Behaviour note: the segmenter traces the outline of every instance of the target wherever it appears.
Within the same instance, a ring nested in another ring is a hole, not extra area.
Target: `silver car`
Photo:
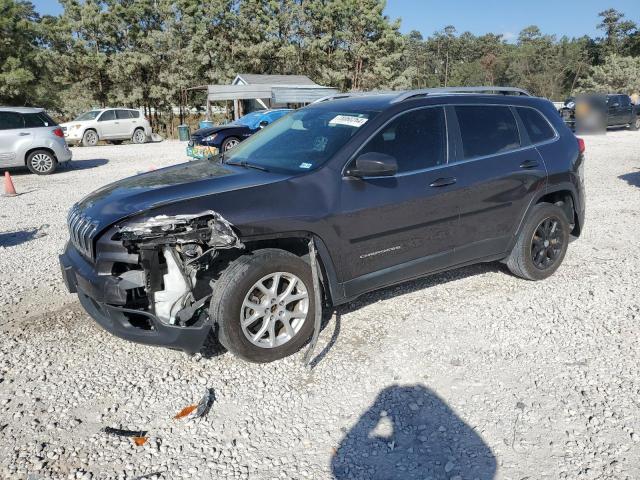
[[[0,168],[27,166],[32,173],[43,175],[52,174],[59,164],[70,161],[72,154],[64,138],[63,132],[56,122],[48,116],[42,108],[14,107],[0,107]]]

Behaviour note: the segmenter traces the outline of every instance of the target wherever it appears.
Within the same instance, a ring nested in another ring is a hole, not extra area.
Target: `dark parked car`
[[[234,147],[247,138],[261,129],[285,115],[291,111],[290,109],[271,109],[269,110],[261,110],[250,113],[229,124],[203,128],[195,131],[191,136],[187,149],[187,155],[193,158],[200,159],[206,158],[217,155],[220,151],[226,151]]]
[[[605,95],[603,101],[601,121],[604,128],[613,127],[622,127],[626,126],[632,130],[640,130],[640,107],[634,104],[631,100],[630,96],[618,94]],[[560,109],[560,113],[566,124],[573,128],[576,123],[576,109],[579,103],[578,99],[571,97],[565,101],[564,106]],[[595,109],[598,102],[593,99],[586,98],[582,104],[588,109]]]
[[[571,236],[579,236],[584,224],[583,143],[565,126],[551,102],[507,89],[509,95],[472,93],[468,88],[463,96],[447,89],[361,96],[325,101],[297,110],[224,154],[222,159],[195,161],[131,177],[101,188],[75,205],[69,214],[70,241],[60,259],[66,283],[92,317],[111,333],[130,340],[196,352],[212,331],[232,353],[250,361],[267,362],[294,353],[308,340],[314,328],[314,314],[322,307],[316,299],[312,271],[318,270],[325,302],[340,305],[366,292],[433,273],[475,263],[501,261],[516,275],[529,280],[544,280],[561,265]]]

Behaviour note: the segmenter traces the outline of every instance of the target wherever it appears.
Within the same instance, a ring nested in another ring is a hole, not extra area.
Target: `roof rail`
[[[313,104],[318,103],[345,98],[378,95],[396,93],[391,91],[370,91],[368,92],[348,92],[335,94],[322,97],[312,102]]]
[[[531,96],[529,92],[523,89],[512,87],[484,86],[479,86],[477,87],[454,87],[434,88],[413,90],[404,92],[399,95],[390,102],[393,103],[397,103],[416,97],[443,94],[468,93],[482,93],[508,95]]]

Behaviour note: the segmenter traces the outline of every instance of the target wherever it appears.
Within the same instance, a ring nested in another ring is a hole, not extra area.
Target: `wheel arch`
[[[567,215],[572,228],[571,235],[578,237],[581,233],[580,215],[578,213],[578,205],[577,203],[578,195],[573,185],[569,183],[563,183],[540,190],[533,198],[530,203],[520,221],[509,244],[507,252],[511,252],[517,241],[517,239],[526,224],[526,221],[534,207],[539,204],[545,202],[555,204],[563,203],[562,207]]]
[[[326,286],[325,291],[328,301],[335,305],[341,303],[345,297],[342,285],[338,282],[335,267],[329,251],[324,242],[319,236],[311,232],[305,231],[297,231],[278,234],[247,238],[241,239],[245,246],[244,253],[264,248],[276,248],[287,251],[307,260],[309,251],[308,242],[313,237],[317,250],[322,284]]]
[[[30,154],[36,151],[42,150],[52,155],[55,161],[58,162],[58,161],[57,157],[55,153],[52,149],[45,146],[38,146],[40,147],[35,147],[31,148],[25,152],[24,159],[24,165],[27,166],[27,160]]]

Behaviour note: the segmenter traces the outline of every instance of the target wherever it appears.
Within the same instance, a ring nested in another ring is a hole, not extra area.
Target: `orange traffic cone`
[[[15,196],[17,195],[12,179],[9,173],[10,172],[5,172],[4,181],[4,195],[2,196],[9,196],[7,197]]]

